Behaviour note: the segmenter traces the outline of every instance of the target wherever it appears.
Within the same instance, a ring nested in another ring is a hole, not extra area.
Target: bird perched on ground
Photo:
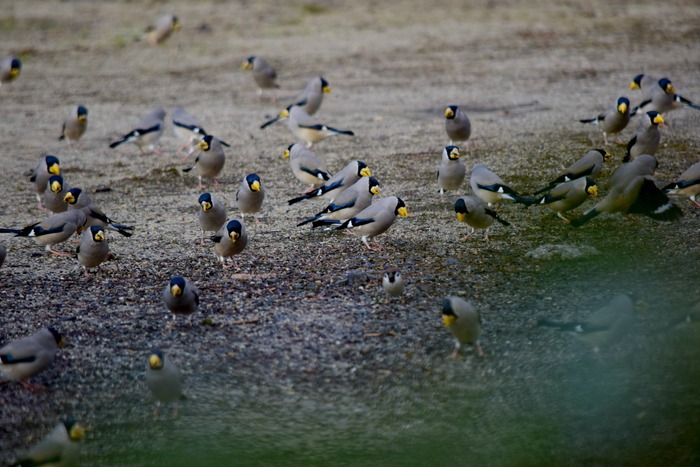
[[[172,118],[173,129],[176,136],[184,141],[183,146],[178,150],[178,154],[188,148],[188,150],[185,160],[193,153],[198,144],[208,133],[195,117],[186,112],[184,108],[180,106],[173,107]],[[230,147],[229,144],[221,140],[218,141],[224,146]]]
[[[505,226],[511,225],[499,216],[494,210],[490,209],[480,198],[473,196],[463,196],[456,201],[454,207],[459,222],[466,222],[471,229],[468,235],[459,240],[465,241],[473,235],[476,229],[485,229],[484,236],[484,240],[488,242],[488,230],[495,220]]]
[[[198,219],[201,231],[201,240],[200,244],[204,246],[204,231],[216,232],[220,230],[226,222],[227,216],[226,208],[224,206],[217,197],[210,193],[204,193],[198,197],[199,210],[198,211]]]
[[[45,437],[37,444],[28,451],[26,457],[11,466],[16,467],[43,466],[72,467],[78,465],[80,454],[80,441],[85,437],[85,429],[78,423],[74,420],[65,420],[60,423]]]
[[[31,386],[25,380],[36,375],[45,369],[54,361],[58,348],[63,347],[64,341],[60,333],[51,326],[40,330],[33,334],[8,343],[0,349],[0,372],[7,380],[20,382],[26,386]]]
[[[593,207],[581,216],[571,221],[571,226],[578,227],[582,225],[603,212],[610,213],[618,212],[624,215],[633,214],[642,214],[657,220],[666,221],[676,220],[682,216],[682,212],[656,185],[653,175],[658,163],[652,155],[641,155],[632,161],[622,165],[616,170],[611,178],[609,193]]]
[[[694,205],[700,208],[700,204],[696,198],[700,193],[700,161],[692,165],[675,181],[667,185],[663,189],[667,194],[687,196]]]
[[[615,106],[609,109],[604,113],[593,118],[580,120],[581,123],[590,123],[598,125],[604,133],[604,144],[608,146],[608,134],[615,134],[617,143],[622,143],[619,133],[626,128],[630,120],[630,103],[629,99],[623,96],[618,98]]]
[[[58,157],[51,155],[46,155],[41,158],[36,167],[25,174],[34,185],[39,208],[43,209],[42,201],[41,197],[44,193],[47,187],[47,183],[52,175],[60,175],[60,163]]]
[[[236,202],[237,200],[239,210],[244,214],[253,214],[255,217],[255,222],[259,223],[259,215],[265,196],[265,191],[261,183],[260,177],[256,174],[247,174],[244,178],[236,193]]]
[[[299,143],[294,143],[287,148],[283,154],[282,158],[288,158],[293,175],[303,183],[310,185],[310,187],[302,193],[306,194],[318,188],[331,178],[331,173],[329,172],[325,162],[314,152],[310,149]]]
[[[258,88],[257,95],[259,101],[262,97],[263,90],[280,88],[276,81],[277,79],[277,73],[267,60],[260,56],[250,56],[242,64],[241,68],[246,71],[252,71],[252,74]],[[275,102],[277,98],[273,97],[272,101]]]
[[[335,199],[321,211],[314,216],[303,220],[296,226],[301,226],[313,221],[312,228],[340,224],[344,221],[354,216],[371,205],[373,196],[380,194],[380,188],[379,183],[374,177],[362,177],[351,186],[335,197]]]
[[[455,340],[455,347],[449,358],[457,358],[461,347],[465,344],[473,345],[479,357],[483,357],[484,353],[479,341],[481,330],[481,320],[479,312],[474,308],[473,304],[459,297],[453,296],[448,296],[443,300],[442,315],[443,324],[449,328]]]
[[[567,223],[571,221],[561,213],[569,211],[578,207],[590,197],[596,197],[598,192],[596,183],[591,177],[584,177],[562,183],[554,187],[551,192],[543,196],[537,200],[537,204],[545,205]]]
[[[115,148],[124,143],[131,142],[138,146],[142,155],[146,154],[144,147],[159,155],[164,155],[158,148],[157,144],[163,133],[165,125],[164,121],[166,113],[163,108],[155,108],[148,113],[133,129],[120,138],[109,145],[110,148]]]
[[[408,212],[405,203],[399,198],[395,196],[390,196],[374,203],[353,217],[343,222],[336,230],[349,229],[352,233],[361,237],[362,241],[369,250],[381,250],[382,248],[376,240],[375,237],[387,231],[394,222],[397,215],[404,217],[408,217]],[[373,239],[377,248],[372,248],[368,242],[368,239]]]
[[[83,267],[87,277],[88,275],[88,268],[99,267],[110,255],[108,242],[106,238],[103,226],[92,225],[81,237],[81,241],[77,249],[77,256],[78,260]]]
[[[226,266],[226,258],[231,258],[243,251],[247,244],[248,237],[246,228],[242,220],[232,219],[227,222],[225,226],[220,229],[211,239],[215,244],[214,249],[217,256],[221,261],[223,268],[234,267],[236,263],[232,260],[231,266]]]
[[[450,145],[452,145],[456,142],[468,142],[471,135],[471,124],[467,114],[456,105],[447,106],[444,112],[445,119],[445,129],[450,141]]]
[[[15,55],[10,54],[4,57],[0,62],[0,86],[4,83],[8,83],[16,79],[20,75],[22,64],[20,58]]]
[[[161,404],[178,400],[184,399],[182,378],[178,368],[161,350],[154,350],[149,354],[146,367],[146,374],[145,376],[146,384],[153,396],[157,401],[156,415],[157,414]]]
[[[385,292],[389,298],[394,297],[400,297],[403,295],[405,288],[404,280],[400,272],[395,267],[391,267],[386,270],[383,275],[382,281],[382,285]]]
[[[87,108],[79,104],[76,109],[71,114],[64,122],[59,140],[67,140],[69,148],[71,147],[73,142],[77,143],[81,139],[87,128],[88,121],[87,120],[88,112]]]
[[[69,239],[79,229],[85,226],[87,220],[85,212],[81,210],[73,210],[55,214],[38,223],[32,224],[21,229],[0,229],[0,233],[14,233],[16,237],[26,237],[33,238],[38,245],[44,246],[49,253],[61,256],[72,256],[72,254],[55,250],[51,247]]]
[[[164,14],[158,18],[155,22],[146,29],[146,36],[149,43],[154,46],[159,45],[169,38],[172,33],[180,28],[181,26],[177,17],[172,14]]]
[[[321,105],[325,94],[331,93],[331,88],[328,82],[322,76],[317,76],[311,78],[306,84],[303,90],[293,99],[292,103],[298,105],[309,115],[313,115],[317,112]]]
[[[437,179],[441,201],[444,202],[444,192],[448,190],[458,190],[466,175],[466,168],[463,162],[459,160],[460,156],[459,148],[455,146],[448,146],[443,149],[440,164],[437,173]]]
[[[301,196],[292,199],[287,202],[291,205],[308,199],[327,199],[332,200],[345,190],[356,182],[362,177],[370,177],[371,171],[367,165],[361,161],[356,160],[349,163],[342,169],[330,178],[327,182],[317,189]]]
[[[173,315],[173,320],[177,314],[190,315],[197,311],[200,301],[197,288],[189,281],[185,278],[180,276],[174,276],[166,285],[162,293],[162,298],[166,307]]]
[[[656,111],[650,111],[643,115],[635,134],[627,145],[626,155],[623,159],[623,162],[627,162],[631,159],[635,158],[642,154],[655,155],[658,149],[660,141],[660,133],[657,125],[664,123],[664,119],[660,113]]]
[[[345,135],[354,136],[354,132],[347,130],[341,130],[319,123],[302,108],[303,102],[291,105],[280,112],[278,116],[261,125],[261,130],[276,122],[282,120],[286,120],[287,127],[297,138],[305,142],[308,147],[329,137],[335,135]]]
[[[642,92],[643,100],[647,100],[650,99],[655,91],[654,87],[658,84],[658,80],[652,76],[647,74],[639,74],[633,78],[630,84],[630,89],[633,90],[639,89]]]
[[[186,173],[196,167],[199,180],[199,188],[204,190],[205,186],[202,182],[202,178],[207,178],[211,180],[214,185],[220,184],[216,178],[221,174],[226,160],[223,146],[219,140],[211,135],[207,135],[197,145],[200,151],[193,165],[182,170]]]
[[[67,205],[64,201],[65,194],[70,188],[65,183],[63,179],[60,175],[52,175],[48,180],[46,189],[41,197],[41,203],[45,209],[47,209],[53,213],[65,212],[67,209]]]
[[[535,202],[535,200],[521,197],[517,192],[505,184],[502,179],[483,164],[477,162],[473,167],[470,179],[470,184],[472,189],[476,195],[491,206],[499,203],[504,200],[509,200],[529,206]]]
[[[683,107],[689,107],[700,111],[700,107],[689,100],[675,93],[675,89],[671,82],[668,78],[662,78],[652,86],[647,98],[634,109],[632,115],[640,112],[656,111],[663,114],[675,109]]]
[[[130,237],[134,228],[135,227],[117,223],[107,216],[101,208],[97,206],[89,196],[86,191],[75,187],[66,191],[63,199],[67,206],[68,211],[82,210],[85,213],[87,220],[85,227],[97,225],[116,231],[126,237]]]
[[[586,154],[564,170],[557,178],[549,182],[547,186],[533,193],[536,195],[552,189],[559,184],[588,176],[595,178],[601,172],[604,165],[612,158],[611,154],[603,149],[594,149],[586,153]]]
[[[635,303],[628,295],[618,294],[611,299],[608,303],[588,316],[584,321],[561,322],[545,319],[538,321],[538,325],[557,328],[561,331],[572,333],[585,342],[592,346],[596,352],[603,348],[613,345],[630,332],[635,320]]]

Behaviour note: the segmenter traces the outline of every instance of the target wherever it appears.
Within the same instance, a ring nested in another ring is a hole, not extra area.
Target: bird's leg
[[[43,205],[41,198],[41,194],[40,196],[37,192],[36,196],[38,203],[38,208],[43,211],[47,210],[46,209]]]
[[[199,177],[199,181],[198,186],[199,190],[204,190],[206,187],[203,183],[201,174]]]
[[[689,198],[692,203],[697,207],[700,208],[700,203],[694,198],[696,197],[691,197],[693,198]]]
[[[567,218],[560,212],[557,212],[557,216],[562,219],[565,223],[570,223],[571,221]]]
[[[626,144],[621,138],[620,134],[618,132],[616,135],[616,143],[619,145]]]
[[[474,347],[479,357],[482,358],[486,355],[485,354],[479,342],[475,342],[477,343],[474,343]]]
[[[200,246],[204,246],[205,245],[204,234],[204,230],[201,230],[201,235]]]
[[[488,230],[490,229],[486,228],[484,234],[484,241],[488,242],[489,238],[488,237]]]
[[[309,148],[311,148],[313,146],[313,142],[309,141],[306,143],[306,147]]]
[[[466,236],[459,239],[459,241],[466,241],[474,234],[475,230],[476,229],[470,226],[470,232]]]
[[[448,358],[452,359],[456,359],[459,358],[459,351],[461,346],[458,341],[455,343],[455,347],[453,351],[449,356]]]
[[[609,142],[608,140],[607,133],[605,132],[603,132],[604,138],[604,144],[605,146],[609,146]]]
[[[31,383],[27,381],[21,380],[20,379],[20,384],[26,389],[33,391],[41,390],[46,389],[44,388],[46,387],[41,384],[37,383]]]
[[[56,250],[55,250],[49,245],[47,245],[46,248],[47,252],[59,256],[67,257],[71,257],[74,255],[73,254]]]

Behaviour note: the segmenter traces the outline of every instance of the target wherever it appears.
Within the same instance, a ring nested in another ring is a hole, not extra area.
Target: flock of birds
[[[655,157],[660,141],[659,125],[664,123],[664,115],[678,107],[700,108],[676,92],[669,79],[640,75],[631,82],[631,89],[641,89],[643,101],[632,110],[629,99],[621,96],[607,112],[581,122],[599,125],[608,146],[608,135],[619,135],[636,115],[642,115],[635,134],[627,145],[625,161],[613,172],[606,196],[578,217],[570,220],[563,215],[599,194],[595,180],[611,157],[605,149],[592,149],[554,177],[545,187],[530,195],[521,195],[481,162],[473,166],[469,180],[473,195],[459,197],[453,206],[458,220],[470,226],[468,238],[479,228],[487,241],[489,228],[494,222],[509,225],[498,213],[497,204],[507,201],[528,205],[544,205],[576,228],[602,213],[640,214],[666,221],[678,219],[683,213],[666,195],[685,195],[699,208],[696,197],[700,192],[700,162],[694,164],[673,182],[659,188],[653,176],[658,164]],[[331,87],[322,76],[311,78],[293,102],[259,128],[264,129],[284,120],[289,131],[301,142],[290,145],[282,156],[288,159],[293,175],[307,187],[299,196],[287,201],[291,204],[317,199],[328,203],[324,208],[297,224],[353,231],[369,249],[381,249],[375,238],[390,229],[397,216],[407,217],[406,203],[395,195],[373,202],[381,187],[365,162],[354,160],[333,175],[311,146],[331,136],[354,134],[322,123],[313,118]],[[22,228],[2,228],[0,232],[30,238],[53,254],[76,257],[86,273],[111,258],[105,230],[113,230],[129,238],[135,227],[114,222],[81,188],[69,187],[61,175],[60,161],[53,155],[44,155],[30,175],[40,208],[52,212],[47,218]],[[194,163],[182,171],[197,171],[200,189],[205,189],[204,178],[216,187],[226,159],[224,149],[231,145],[206,132],[198,120],[179,106],[172,111],[173,132],[184,142],[178,153],[187,151],[184,161],[195,155]],[[0,349],[0,373],[7,379],[31,387],[27,380],[50,366],[64,338],[51,326],[34,334],[9,343]],[[198,218],[203,246],[206,232],[211,232],[214,252],[224,266],[247,247],[248,239],[244,218],[230,218],[221,200],[210,191],[198,197]],[[635,305],[628,295],[618,295],[584,322],[566,323],[544,320],[539,324],[577,333],[597,349],[617,340],[633,317]],[[465,111],[452,104],[444,109],[445,129],[450,144],[443,149],[436,177],[441,200],[447,191],[459,190],[467,175],[457,143],[468,145],[473,128]],[[61,422],[16,465],[74,465],[78,457],[78,443],[86,430],[72,419]],[[473,304],[457,296],[448,296],[442,306],[442,319],[455,338],[454,358],[463,345],[472,345],[479,356],[485,355],[479,343],[481,328],[479,314]],[[159,403],[183,398],[182,380],[177,366],[160,350],[154,350],[147,358],[146,383]],[[142,152],[161,153],[157,145],[164,131],[166,112],[161,108],[153,109],[127,133],[110,144],[111,149],[130,142]],[[199,307],[199,292],[193,282],[176,275],[162,289],[162,302],[173,315],[192,315]],[[252,173],[245,175],[235,196],[241,214],[254,215],[256,224],[266,194],[259,176]],[[250,56],[241,67],[252,72],[259,100],[266,91],[277,89],[277,72],[262,56]],[[64,123],[60,138],[70,145],[78,144],[87,129],[88,109],[80,104]],[[181,26],[174,15],[163,15],[147,33],[147,40],[154,45],[160,44]],[[401,297],[406,286],[399,270],[390,267],[383,276],[382,285],[388,297]],[[0,85],[19,78],[22,60],[11,54],[0,61]],[[75,255],[53,248],[78,234],[81,238]],[[0,266],[7,252],[0,244]]]

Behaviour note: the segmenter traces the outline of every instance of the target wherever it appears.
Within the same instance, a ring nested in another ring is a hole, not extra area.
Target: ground
[[[68,339],[51,367],[32,380],[45,388],[30,391],[16,384],[0,384],[0,464],[17,459],[62,417],[75,417],[89,428],[82,450],[83,465],[358,465],[495,464],[695,465],[699,462],[698,329],[671,325],[698,303],[698,209],[682,198],[683,219],[672,223],[604,215],[575,230],[545,209],[503,205],[499,212],[512,226],[494,226],[488,244],[478,236],[460,243],[467,229],[453,213],[454,191],[441,204],[435,178],[440,152],[447,143],[442,114],[445,105],[459,104],[471,117],[474,137],[462,155],[468,169],[476,162],[485,163],[516,189],[531,193],[604,139],[596,127],[577,122],[609,108],[621,94],[641,100],[627,85],[638,72],[670,77],[680,95],[700,101],[700,7],[691,2],[450,2],[275,2],[31,1],[9,3],[0,14],[0,54],[19,53],[24,65],[18,81],[0,86],[1,227],[20,227],[43,219],[25,174],[45,152],[58,155],[66,182],[86,189],[112,219],[136,226],[131,239],[108,232],[114,259],[86,278],[76,260],[50,257],[29,239],[2,236],[9,253],[0,273],[0,344],[54,324]],[[398,195],[411,213],[378,239],[385,249],[371,252],[354,237],[294,227],[297,222],[323,208],[321,202],[285,203],[303,189],[280,155],[294,139],[282,123],[260,131],[259,126],[288,103],[311,76],[321,74],[332,84],[317,117],[326,124],[355,131],[356,137],[336,136],[313,147],[334,172],[355,158],[365,161],[381,184],[382,196]],[[107,147],[153,107],[182,105],[212,133],[231,143],[220,187],[213,189],[236,217],[235,192],[246,173],[259,173],[267,193],[260,225],[247,218],[251,241],[233,269],[222,270],[210,245],[200,246],[196,220],[197,178],[186,173],[170,123],[160,145],[166,156],[141,155],[135,146]],[[620,293],[632,293],[645,304],[625,340],[597,353],[574,337],[536,326],[539,319],[581,319]],[[670,181],[698,159],[700,112],[685,108],[671,113],[658,155],[658,184]],[[483,316],[483,360],[466,348],[461,359],[449,360],[454,342],[439,320],[442,298],[455,293],[475,302]],[[188,400],[153,415],[154,406],[143,380],[147,352],[156,346],[166,351],[184,372]],[[201,289],[201,309],[191,318],[172,319],[161,303],[160,291],[175,273],[188,277]],[[278,69],[280,90],[258,102],[252,77],[239,69],[245,57],[256,54],[266,57]],[[89,131],[76,149],[57,140],[62,121],[77,103],[89,109]],[[179,16],[183,27],[158,48],[141,39],[147,24],[168,10]],[[380,287],[382,270],[397,265],[408,283],[405,298],[387,301]],[[563,245],[582,254],[576,258],[531,253],[545,245]],[[601,191],[624,155],[624,145],[611,145],[613,160],[600,177]],[[637,121],[621,135],[628,141]]]

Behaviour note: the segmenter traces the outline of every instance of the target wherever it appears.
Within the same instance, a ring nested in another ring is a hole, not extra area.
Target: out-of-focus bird
[[[222,144],[219,140],[211,135],[207,135],[197,145],[200,151],[193,165],[187,168],[183,169],[183,172],[188,172],[195,168],[197,169],[200,190],[205,188],[201,178],[209,178],[215,186],[219,184],[217,178],[221,173],[225,164],[226,159]]]
[[[385,292],[389,298],[396,297],[400,297],[404,294],[405,284],[401,273],[397,269],[396,267],[390,267],[384,273],[382,279],[382,285]]]
[[[77,256],[79,263],[83,266],[86,276],[88,276],[88,268],[99,267],[110,255],[108,242],[106,238],[103,226],[92,225],[81,237],[81,241],[77,249]]]
[[[663,189],[667,194],[687,196],[694,205],[700,208],[700,204],[696,198],[700,193],[700,161],[692,165],[675,181],[665,186]]]
[[[162,156],[163,154],[159,149],[157,145],[163,133],[165,125],[165,110],[161,108],[155,108],[148,113],[133,129],[120,138],[109,145],[110,148],[115,148],[123,143],[132,142],[139,148],[142,154],[146,154],[144,148],[149,149],[150,151]]]
[[[604,113],[593,118],[580,120],[581,123],[590,123],[598,125],[603,132],[605,145],[609,145],[608,134],[615,134],[617,143],[621,144],[620,132],[626,128],[630,120],[630,103],[629,99],[623,96],[618,98],[615,106],[609,109]]]
[[[362,241],[369,250],[382,250],[381,245],[376,241],[375,237],[387,231],[392,225],[397,215],[404,217],[408,217],[408,212],[405,203],[399,198],[395,196],[390,196],[374,203],[353,217],[343,222],[340,226],[336,227],[337,230],[348,229],[356,235],[361,236]],[[372,248],[368,242],[368,238],[374,240],[376,248]]]
[[[536,201],[533,199],[521,197],[517,192],[505,184],[502,179],[483,164],[477,162],[473,167],[470,179],[470,184],[472,189],[477,196],[490,205],[494,205],[505,200],[509,200],[529,206]]]
[[[444,192],[448,190],[458,190],[464,180],[466,173],[466,168],[463,162],[459,160],[460,156],[460,151],[458,147],[454,146],[448,146],[443,149],[439,166],[437,173],[437,179],[441,201],[444,202]]]
[[[171,118],[175,135],[184,142],[178,152],[179,153],[186,150],[188,151],[185,160],[189,158],[194,151],[200,141],[209,134],[195,117],[186,112],[182,106],[176,106],[173,109]],[[230,147],[229,144],[221,140],[218,141],[224,146]]]
[[[87,128],[88,120],[87,121],[88,112],[87,108],[81,105],[78,105],[71,114],[64,122],[59,140],[67,140],[69,148],[71,147],[73,142],[77,143],[83,136]]]
[[[280,88],[276,81],[277,79],[277,72],[267,60],[260,56],[249,56],[240,67],[246,71],[251,71],[256,84],[258,88],[257,95],[259,101],[262,97],[263,90]],[[276,102],[276,98],[273,94],[272,102]]]
[[[47,183],[51,176],[56,175],[60,175],[60,163],[58,157],[51,155],[45,155],[40,159],[36,167],[25,174],[33,184],[35,190],[39,208],[43,210],[42,200],[41,198],[47,187]]]
[[[603,149],[594,149],[587,152],[586,154],[564,170],[558,177],[548,183],[548,185],[534,193],[536,195],[552,189],[559,184],[588,176],[595,178],[601,172],[604,165],[612,158],[611,154]]]
[[[442,315],[443,324],[449,328],[455,340],[455,347],[449,358],[457,358],[461,347],[466,344],[471,345],[474,347],[479,357],[483,357],[484,353],[479,341],[481,330],[481,320],[480,315],[471,302],[455,296],[448,296],[443,300]]]
[[[635,313],[636,305],[630,296],[623,294],[617,294],[608,303],[588,316],[584,321],[561,322],[548,319],[539,320],[537,325],[557,328],[561,331],[572,333],[581,340],[592,346],[595,351],[608,347],[620,341],[625,335],[629,334],[635,321]]]
[[[301,194],[306,194],[321,186],[332,177],[330,172],[329,172],[325,162],[312,150],[299,143],[294,143],[287,148],[283,154],[282,158],[288,158],[293,175],[303,183],[311,186]]]
[[[52,175],[48,180],[46,189],[41,197],[41,205],[53,213],[65,212],[67,209],[67,205],[64,201],[65,192],[70,189],[64,181],[62,176],[58,175]]]
[[[182,276],[174,276],[166,285],[162,292],[162,298],[166,307],[172,314],[174,319],[176,314],[190,315],[197,311],[200,302],[198,290],[192,283]]]
[[[287,202],[291,205],[309,199],[316,199],[333,200],[341,193],[363,177],[370,177],[371,171],[365,163],[358,160],[356,160],[349,163],[342,169],[330,178],[327,182],[317,189],[301,196],[292,199]]]
[[[656,185],[653,175],[658,163],[652,155],[641,155],[632,161],[622,165],[616,170],[611,178],[610,189],[607,195],[592,208],[585,212],[581,217],[571,220],[571,226],[579,227],[601,213],[642,214],[657,220],[666,221],[676,220],[682,216],[682,212]]]
[[[0,59],[0,86],[4,83],[8,83],[16,79],[20,74],[22,66],[22,62],[18,56],[10,54]]]
[[[471,123],[465,112],[456,105],[450,105],[444,110],[445,122],[445,129],[450,141],[450,145],[453,145],[457,142],[464,142],[468,144],[468,141],[471,135]]]
[[[314,115],[319,109],[323,101],[324,94],[328,94],[331,93],[331,88],[328,82],[322,76],[315,76],[308,80],[302,91],[293,99],[292,104],[297,104],[309,115]]]
[[[628,143],[625,157],[623,158],[623,162],[627,162],[643,154],[656,155],[660,141],[660,133],[657,125],[664,123],[664,119],[660,113],[656,111],[648,111],[642,118],[634,136]]]
[[[146,384],[154,398],[157,400],[156,414],[158,413],[161,404],[184,399],[182,377],[179,369],[165,353],[156,349],[150,353],[147,360],[145,380]]]
[[[65,420],[60,423],[45,437],[27,452],[26,456],[11,466],[18,467],[42,466],[71,467],[78,465],[80,454],[80,442],[85,436],[85,428],[74,420]]]
[[[101,208],[97,206],[89,196],[86,191],[76,187],[73,187],[66,191],[64,197],[64,201],[67,205],[68,212],[81,210],[85,213],[87,220],[85,226],[87,227],[97,225],[116,231],[126,237],[130,237],[134,228],[135,227],[117,223],[107,216]]]
[[[49,253],[61,256],[72,256],[72,254],[55,250],[52,247],[69,239],[79,229],[85,226],[87,220],[85,212],[81,210],[73,210],[55,214],[38,223],[32,224],[21,229],[0,229],[0,233],[14,233],[16,237],[26,237],[33,238],[38,245],[44,246]]]
[[[630,83],[630,89],[633,90],[639,89],[642,93],[643,99],[644,100],[650,99],[655,91],[655,87],[658,83],[658,79],[650,75],[646,74],[637,74]]]
[[[204,193],[198,197],[199,210],[198,211],[198,219],[201,231],[201,240],[200,244],[204,246],[204,232],[218,232],[223,226],[227,219],[227,214],[226,209],[219,199],[210,193]]]
[[[379,183],[374,177],[361,177],[358,181],[338,195],[334,200],[321,211],[314,216],[303,220],[296,226],[301,226],[313,221],[312,228],[323,226],[337,225],[359,213],[371,205],[373,196],[380,194],[380,188]]]
[[[172,33],[177,30],[180,29],[181,25],[176,15],[169,14],[164,14],[157,18],[155,22],[146,29],[146,36],[149,43],[154,46],[159,45],[169,38]]]
[[[242,252],[247,245],[248,238],[246,228],[244,222],[238,219],[232,219],[227,222],[225,226],[220,229],[211,239],[215,244],[214,249],[217,256],[221,261],[223,268],[232,267],[236,267],[232,257]],[[226,258],[231,258],[231,265],[227,267],[226,262]]]
[[[277,121],[286,120],[287,127],[293,135],[306,143],[307,147],[311,147],[315,143],[319,142],[333,135],[343,135],[354,136],[354,132],[347,130],[340,130],[320,123],[312,117],[304,110],[300,104],[292,104],[280,112],[278,116],[261,125],[261,130]]]
[[[537,203],[546,206],[566,222],[571,222],[562,213],[576,208],[585,202],[587,198],[597,196],[598,190],[595,181],[589,177],[584,177],[562,183],[554,187],[551,192],[538,199]]]
[[[484,201],[477,197],[473,196],[463,196],[456,201],[454,207],[459,222],[466,222],[471,229],[468,235],[459,240],[466,241],[474,234],[476,229],[485,229],[484,234],[484,240],[488,242],[488,230],[495,220],[505,226],[511,225],[499,216],[497,212],[489,208]]]
[[[265,196],[265,191],[261,182],[260,177],[256,174],[247,174],[244,178],[236,193],[236,202],[237,200],[239,210],[244,214],[251,214],[255,216],[255,222],[259,224],[259,215]]]
[[[700,110],[700,106],[695,104],[686,98],[675,93],[675,89],[669,78],[661,78],[656,84],[652,86],[648,97],[634,109],[632,115],[642,112],[655,111],[664,114],[672,110],[684,107],[692,108],[696,110]]]
[[[64,340],[60,333],[51,326],[40,330],[33,334],[8,343],[0,349],[0,374],[7,380],[20,382],[27,387],[31,386],[26,380],[46,369],[54,360],[59,347],[63,346]]]

